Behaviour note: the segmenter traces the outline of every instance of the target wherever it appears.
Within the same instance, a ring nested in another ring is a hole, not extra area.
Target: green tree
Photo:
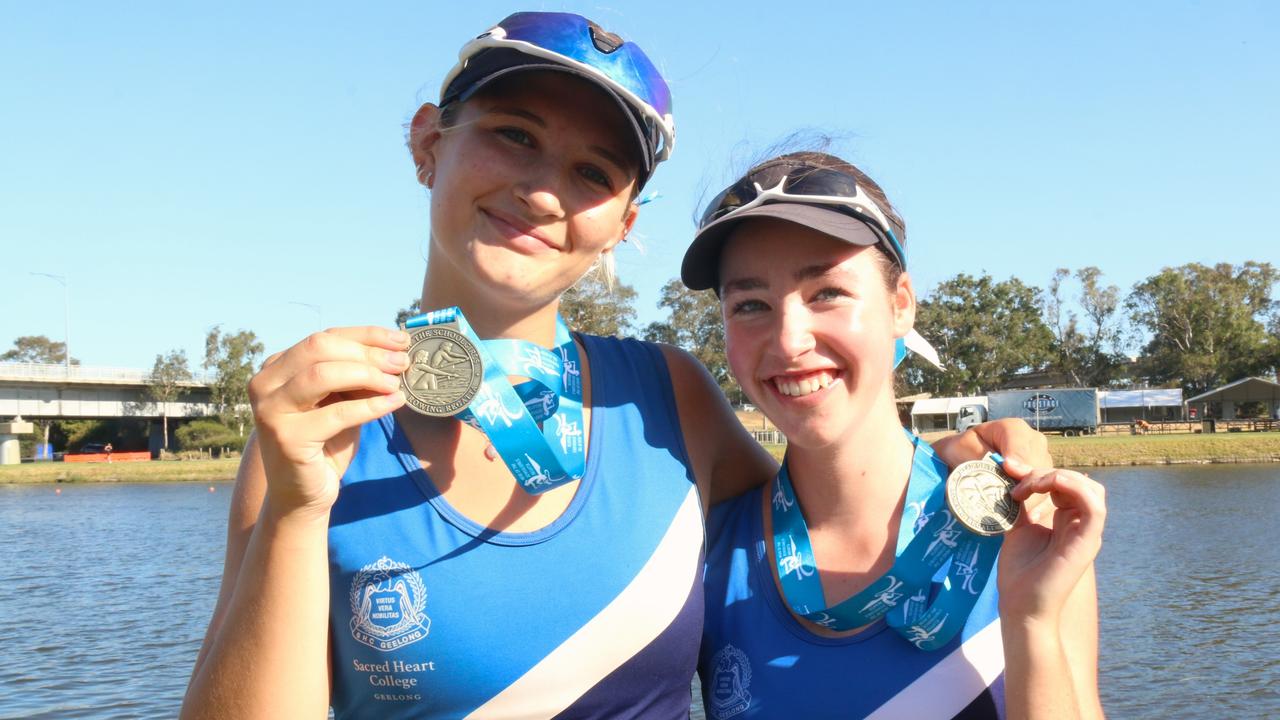
[[[624,336],[632,333],[635,316],[634,301],[637,293],[631,286],[616,282],[611,290],[599,272],[589,272],[561,296],[560,312],[568,326],[574,330],[590,334],[607,336],[614,335]]]
[[[47,336],[23,336],[14,340],[14,347],[0,355],[0,362],[16,362],[54,364],[61,364],[65,362],[65,343],[52,341]],[[73,357],[70,361],[72,365],[77,365],[81,362]]]
[[[1102,273],[1097,267],[1089,266],[1078,270],[1073,274],[1081,286],[1077,299],[1084,314],[1083,320],[1072,310],[1064,310],[1065,301],[1062,283],[1073,275],[1068,269],[1060,268],[1055,271],[1044,300],[1044,311],[1047,325],[1054,336],[1053,367],[1068,377],[1073,385],[1083,387],[1108,386],[1125,360],[1121,352],[1121,333],[1117,316],[1119,305],[1119,289],[1116,285],[1103,286],[1100,281]]]
[[[1070,378],[1074,386],[1085,386],[1082,379],[1085,369],[1084,351],[1085,339],[1078,327],[1078,318],[1075,312],[1064,308],[1062,285],[1063,281],[1071,276],[1067,268],[1057,268],[1051,280],[1044,301],[1044,313],[1047,326],[1054,336],[1053,353],[1054,357],[1053,364],[1058,371]]]
[[[0,362],[13,362],[51,364],[63,364],[65,360],[65,343],[52,341],[47,336],[23,336],[14,340],[14,347],[0,355]],[[50,419],[32,419],[34,436],[22,442],[22,455],[34,455],[34,447],[36,443],[49,444],[51,432],[57,421]],[[79,365],[80,361],[73,357],[70,361],[72,365]]]
[[[414,299],[408,307],[398,310],[395,319],[395,327],[400,328],[410,318],[420,314],[420,299]]]
[[[1179,382],[1188,394],[1196,394],[1249,375],[1265,373],[1275,368],[1276,347],[1264,324],[1272,317],[1275,307],[1270,295],[1280,277],[1271,264],[1248,261],[1239,266],[1223,263],[1211,267],[1197,263],[1164,269],[1135,286],[1125,303],[1133,323],[1148,332],[1149,338],[1140,361],[1148,378],[1157,382]]]
[[[1014,278],[996,283],[988,274],[977,277],[962,273],[939,284],[928,297],[919,301],[915,327],[938,351],[947,370],[939,371],[916,358],[907,360],[908,387],[916,391],[927,390],[936,394],[978,394],[996,388],[1001,380],[1023,370],[1040,368],[1051,359],[1052,334],[1043,321],[1040,312],[1040,291]]]
[[[184,450],[196,450],[233,449],[242,452],[247,439],[242,435],[215,420],[193,420],[181,426],[175,432],[180,447]]]
[[[597,272],[586,275],[562,295],[560,312],[571,329],[595,335],[628,335],[634,331],[633,323],[635,318],[634,300],[637,294],[633,287],[616,282],[611,290]],[[410,305],[397,311],[395,324],[398,328],[411,317],[420,314],[420,300],[414,299]]]
[[[252,419],[247,387],[265,347],[252,331],[243,330],[233,334],[222,334],[220,328],[215,326],[206,337],[205,369],[215,372],[215,378],[211,386],[211,401],[216,408],[221,421],[229,427],[235,427],[239,436],[244,437],[246,426]]]
[[[158,405],[162,416],[162,448],[168,451],[168,419],[167,412],[169,403],[176,402],[188,392],[186,385],[192,378],[185,350],[172,350],[166,355],[157,355],[147,383],[146,394],[149,400]]]
[[[644,339],[653,342],[661,342],[679,347],[690,353],[704,365],[729,400],[736,405],[742,403],[745,397],[730,371],[725,353],[724,333],[719,300],[713,291],[691,291],[677,279],[673,279],[664,285],[658,305],[668,311],[667,320],[648,324],[644,331]]]

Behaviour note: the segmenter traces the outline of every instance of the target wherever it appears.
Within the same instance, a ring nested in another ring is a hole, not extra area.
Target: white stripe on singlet
[[[704,527],[701,507],[695,485],[689,491],[662,539],[646,563],[624,590],[594,617],[513,683],[466,717],[478,719],[552,717],[569,707],[612,672],[646,647],[670,625],[687,602],[689,590],[699,579]]]
[[[951,718],[961,712],[993,682],[1004,669],[1003,645],[1000,623],[998,617],[868,716],[867,720],[889,720],[895,718]]]

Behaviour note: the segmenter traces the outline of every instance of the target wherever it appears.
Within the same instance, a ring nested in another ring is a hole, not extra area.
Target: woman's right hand
[[[405,402],[399,388],[399,375],[408,365],[409,336],[402,331],[368,326],[333,329],[313,334],[282,353],[273,354],[249,383],[249,396],[254,415],[268,487],[266,496],[274,513],[308,512],[327,513],[336,499],[339,482],[355,452],[361,425],[397,409]]]

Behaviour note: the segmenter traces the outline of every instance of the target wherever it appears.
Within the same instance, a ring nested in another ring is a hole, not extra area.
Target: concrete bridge
[[[150,444],[153,454],[161,447],[161,406],[148,399],[146,393],[150,371],[137,369],[22,363],[0,363],[0,421],[20,418],[25,421],[56,418],[103,419],[126,418],[151,420]],[[196,373],[192,380],[181,384],[187,391],[182,400],[165,404],[171,434],[182,419],[215,415],[216,409],[210,401],[211,375]]]

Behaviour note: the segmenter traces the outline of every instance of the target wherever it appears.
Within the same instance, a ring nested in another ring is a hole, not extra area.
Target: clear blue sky
[[[1055,267],[1099,266],[1123,291],[1165,266],[1192,262],[1280,261],[1275,214],[1280,186],[1280,5],[1271,2],[855,3],[702,3],[661,1],[640,3],[545,2],[223,3],[0,2],[0,348],[21,335],[63,336],[62,288],[36,271],[70,278],[72,352],[86,364],[149,367],[157,353],[183,347],[198,366],[208,326],[254,330],[274,352],[323,324],[388,324],[420,289],[427,225],[425,192],[418,186],[403,141],[403,126],[421,101],[432,100],[461,43],[517,9],[575,10],[642,44],[668,76],[675,97],[678,149],[651,184],[664,196],[643,209],[637,228],[646,250],[622,249],[620,275],[639,291],[640,323],[658,319],[657,290],[676,273],[702,193],[718,190],[747,159],[799,126],[844,134],[844,153],[882,183],[907,219],[913,274],[923,292],[956,273],[986,271],[1044,287]]]

